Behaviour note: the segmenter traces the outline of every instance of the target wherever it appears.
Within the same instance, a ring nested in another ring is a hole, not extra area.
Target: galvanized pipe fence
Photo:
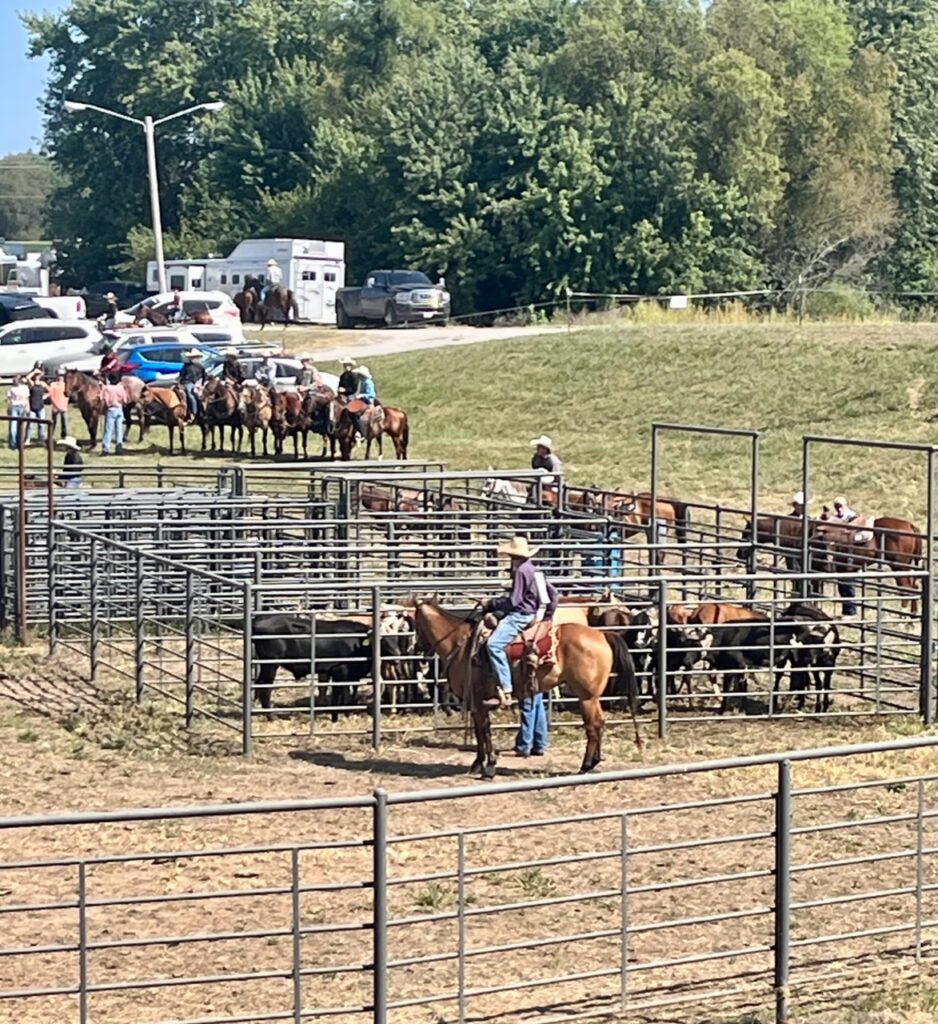
[[[690,1020],[722,1010],[769,1012],[782,1024],[818,1003],[847,1005],[907,979],[913,991],[934,991],[938,947],[935,736],[912,739],[625,770],[601,775],[559,777],[326,799],[48,814],[0,819],[3,947],[0,951],[0,999],[11,1019],[193,1024],[335,1018],[396,1024],[422,1014],[447,1022],[585,1019],[668,1011]]]

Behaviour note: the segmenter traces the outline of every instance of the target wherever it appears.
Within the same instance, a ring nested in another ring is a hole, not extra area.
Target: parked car
[[[295,389],[295,378],[302,368],[301,362],[296,358],[277,356],[272,359],[275,369],[275,387],[277,391],[290,391]],[[262,360],[262,355],[252,354],[241,354],[238,359],[245,376],[245,385],[256,385],[255,371]],[[206,360],[205,369],[209,376],[220,377],[223,371],[224,355],[216,359]],[[319,372],[324,384],[336,391],[338,387],[338,376],[328,372]],[[166,386],[176,380],[174,375],[152,381],[156,384]]]
[[[71,321],[86,319],[86,303],[84,298],[80,295],[51,296],[43,295],[33,291],[19,292],[30,297],[42,310],[45,317]]]
[[[148,343],[126,347],[119,352],[120,369],[123,374],[135,376],[147,383],[155,382],[156,378],[171,378],[174,382],[184,364],[186,352],[195,347],[201,351],[206,362],[211,358],[221,358],[221,354],[213,347],[199,344],[193,345],[187,343],[173,342],[156,344]]]
[[[14,292],[0,294],[0,326],[18,321],[43,318],[49,319],[42,308],[32,297]]]
[[[197,312],[208,312],[214,325],[230,329],[240,341],[243,337],[239,310],[230,297],[221,291],[181,291],[183,311],[187,316]],[[127,309],[119,311],[116,320],[116,326],[133,325],[144,305],[168,315],[172,312],[175,297],[173,291],[150,296]]]
[[[340,288],[336,294],[336,320],[338,328],[351,328],[360,323],[382,323],[388,326],[417,321],[447,324],[450,315],[451,301],[442,279],[435,286],[423,272],[406,270],[377,270],[369,273],[363,286],[359,288]]]
[[[136,282],[112,281],[99,281],[91,284],[83,292],[87,309],[87,316],[91,318],[97,318],[105,313],[107,306],[106,293],[113,292],[117,298],[119,308],[126,308],[145,299],[147,294],[145,286]]]
[[[26,372],[38,361],[45,363],[48,359],[59,358],[65,360],[79,357],[88,353],[102,340],[102,334],[92,321],[64,321],[48,318],[40,318],[27,321],[18,321],[0,328],[0,375],[9,376]]]
[[[186,328],[141,328],[128,331],[107,331],[89,353],[79,356],[56,356],[44,361],[43,367],[47,376],[53,376],[61,366],[89,373],[97,371],[107,347],[113,347],[118,356],[126,350],[140,346],[158,344],[164,345],[178,343],[191,348],[199,345],[201,340]]]

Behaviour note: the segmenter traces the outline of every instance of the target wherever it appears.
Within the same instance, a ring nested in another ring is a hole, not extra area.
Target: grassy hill
[[[368,358],[384,402],[405,407],[412,422],[412,455],[445,458],[453,468],[518,467],[529,463],[529,439],[543,432],[552,436],[572,482],[641,489],[650,483],[650,422],[660,421],[754,428],[762,431],[762,501],[766,508],[784,508],[786,498],[800,486],[801,437],[804,432],[920,442],[938,441],[936,419],[936,327],[926,324],[791,325],[781,324],[671,326],[622,324],[546,336]],[[925,501],[924,460],[897,453],[828,448],[814,456],[813,494],[828,499],[840,491],[863,510],[922,518]],[[658,489],[690,499],[744,503],[748,490],[748,449],[745,440],[668,436],[663,446]],[[147,457],[166,447],[165,431],[156,427],[145,440]],[[71,426],[84,436],[76,409]],[[13,462],[13,454],[3,449],[0,464]],[[315,331],[303,344],[315,351]],[[39,463],[39,453],[30,452],[30,464]]]

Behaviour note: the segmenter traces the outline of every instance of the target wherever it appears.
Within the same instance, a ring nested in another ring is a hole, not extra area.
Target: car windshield
[[[389,274],[389,282],[391,286],[412,285],[418,285],[431,286],[432,283],[425,273],[414,271],[397,271]]]

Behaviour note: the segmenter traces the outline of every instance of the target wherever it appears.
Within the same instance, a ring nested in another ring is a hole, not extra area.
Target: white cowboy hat
[[[267,262],[267,266],[277,265],[277,263],[276,259],[272,258],[270,258]]]
[[[186,354],[186,358],[202,358],[202,352],[197,349],[190,349]]]
[[[526,559],[532,557],[537,554],[539,548],[529,546],[527,538],[523,536],[514,536],[510,541],[499,545],[497,550],[499,555],[504,555]]]
[[[531,440],[530,445],[532,447],[544,447],[552,451],[553,444],[551,438],[545,435],[540,435],[540,436]]]
[[[792,495],[791,503],[801,505],[805,504],[805,497],[803,492],[799,491]]]
[[[341,365],[354,368],[357,364],[355,359],[351,357],[347,356],[341,360]]]
[[[239,351],[236,347],[230,346],[223,350],[223,355],[238,355]]]
[[[371,372],[367,366],[361,365],[363,366],[358,366],[357,371],[359,375],[368,379],[371,379],[372,375]]]
[[[298,358],[302,362],[308,361],[313,362],[313,356],[309,353],[305,352],[300,354]]]
[[[79,446],[75,437],[68,435],[59,442],[63,446],[71,449],[78,450]]]
[[[840,495],[840,496],[835,497],[833,502],[834,506],[847,506],[847,501],[844,496]]]
[[[105,294],[105,299],[109,301],[117,301],[117,296],[111,290]]]

